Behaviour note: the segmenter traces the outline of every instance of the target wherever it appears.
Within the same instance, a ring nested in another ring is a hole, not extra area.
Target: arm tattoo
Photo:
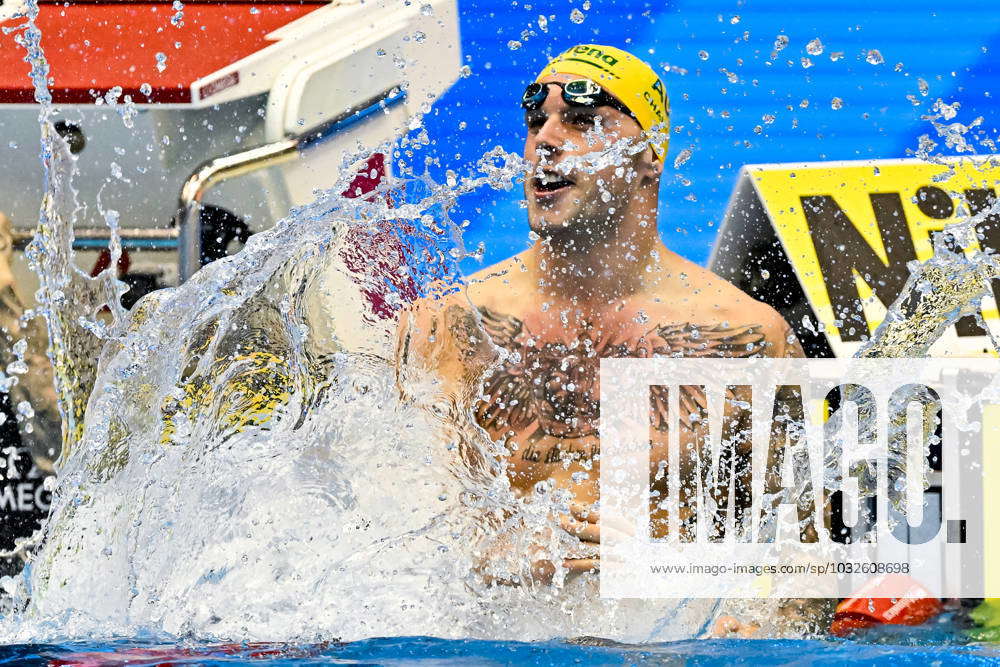
[[[458,305],[450,305],[445,313],[446,325],[455,342],[457,348],[463,359],[469,359],[475,356],[477,352],[481,347],[481,330],[473,313]]]

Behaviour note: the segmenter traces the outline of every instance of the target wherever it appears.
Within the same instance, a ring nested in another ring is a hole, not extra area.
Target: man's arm
[[[466,405],[478,392],[478,383],[484,372],[498,357],[470,304],[456,294],[436,299],[422,299],[401,313],[397,330],[395,364],[397,387],[402,398],[413,399],[412,391],[430,379],[436,382],[440,391]]]
[[[789,324],[777,311],[767,307],[770,312],[765,321],[764,330],[768,345],[768,356],[776,358],[802,358],[806,356],[800,342]]]

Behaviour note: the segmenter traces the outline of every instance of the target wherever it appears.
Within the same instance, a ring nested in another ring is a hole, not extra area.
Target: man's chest
[[[492,341],[502,352],[502,360],[483,378],[476,410],[477,421],[495,438],[513,437],[522,442],[534,442],[551,439],[596,438],[600,413],[600,361],[607,358],[674,356],[711,357],[753,356],[763,354],[766,345],[763,334],[753,325],[738,327],[655,321],[644,313],[597,323],[570,320],[565,323],[525,319],[480,307],[482,325]]]

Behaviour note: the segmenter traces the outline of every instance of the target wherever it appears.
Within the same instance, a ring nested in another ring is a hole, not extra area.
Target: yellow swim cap
[[[550,62],[535,79],[537,83],[547,76],[558,74],[569,74],[578,75],[592,80],[620,100],[634,115],[642,129],[648,132],[654,129],[664,135],[663,141],[650,145],[661,160],[666,154],[669,138],[669,102],[663,82],[651,67],[631,54],[615,47],[588,44],[574,46]]]

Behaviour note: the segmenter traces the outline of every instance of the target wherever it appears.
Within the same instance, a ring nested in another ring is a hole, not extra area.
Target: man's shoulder
[[[685,260],[678,272],[682,289],[660,298],[664,301],[668,299],[681,314],[679,318],[696,325],[715,327],[722,330],[740,330],[748,328],[760,333],[767,340],[770,356],[786,356],[798,346],[788,324],[782,315],[771,306],[756,299],[708,269]]]
[[[467,280],[469,300],[478,307],[483,307],[494,310],[509,311],[514,305],[523,301],[529,289],[527,274],[527,266],[519,254],[483,269],[469,276]]]
[[[397,334],[396,360],[398,371],[417,369],[431,371],[447,383],[458,382],[452,389],[466,386],[465,382],[492,361],[495,354],[482,332],[477,315],[463,285],[431,285],[425,296],[411,303],[400,313]]]
[[[433,283],[424,289],[424,295],[409,304],[403,313],[444,311],[455,306],[471,310],[473,304],[490,304],[498,299],[519,291],[524,265],[517,255],[480,270],[464,278],[460,282],[448,283],[441,281]],[[519,286],[512,286],[511,282],[516,282]]]
[[[467,281],[470,285],[474,284],[487,286],[502,282],[505,280],[516,279],[517,275],[526,271],[526,265],[523,260],[522,253],[510,257],[480,270],[468,276]]]

